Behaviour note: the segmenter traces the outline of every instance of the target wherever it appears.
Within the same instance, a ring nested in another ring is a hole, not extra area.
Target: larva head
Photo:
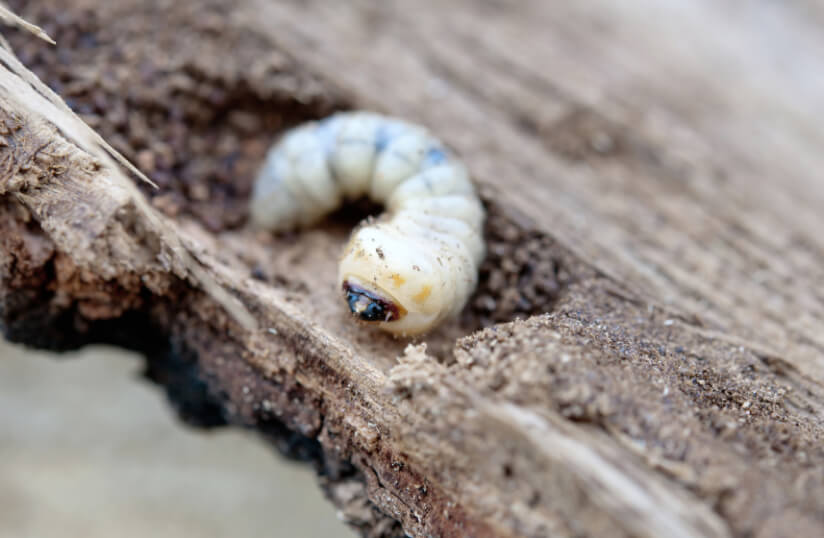
[[[398,320],[407,313],[390,299],[383,297],[377,293],[369,290],[354,281],[344,280],[342,287],[346,298],[347,303],[353,315],[357,316],[359,320],[369,322],[388,322]]]
[[[415,335],[428,331],[451,312],[451,283],[444,281],[444,273],[431,263],[431,246],[410,239],[390,224],[381,224],[361,227],[356,231],[348,245],[339,265],[339,282],[350,310],[360,321],[373,322],[382,330],[403,335]]]

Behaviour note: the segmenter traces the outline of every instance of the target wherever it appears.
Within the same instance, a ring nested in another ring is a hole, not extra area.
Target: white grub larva
[[[253,225],[278,231],[311,225],[343,203],[366,195],[387,208],[380,218],[357,226],[346,246],[339,265],[338,282],[352,313],[363,321],[375,323],[379,328],[399,335],[419,335],[460,312],[477,284],[478,267],[485,253],[482,232],[484,211],[464,165],[424,128],[396,119],[366,112],[348,112],[305,124],[287,132],[269,153],[254,186],[250,209]]]

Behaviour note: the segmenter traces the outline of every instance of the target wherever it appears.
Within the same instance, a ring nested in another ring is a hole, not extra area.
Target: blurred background
[[[191,429],[178,421],[160,389],[140,377],[142,360],[138,355],[100,345],[60,356],[11,345],[0,338],[0,538],[85,537],[211,537],[294,536],[311,537],[356,536],[336,516],[334,507],[324,499],[310,466],[289,462],[250,433],[228,428],[207,431]]]

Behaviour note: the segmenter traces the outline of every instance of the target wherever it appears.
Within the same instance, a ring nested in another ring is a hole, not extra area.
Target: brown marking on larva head
[[[417,303],[420,304],[424,302],[430,296],[432,289],[431,285],[428,284],[423,286],[419,292],[411,298]]]
[[[362,321],[371,322],[387,322],[399,320],[406,314],[406,310],[391,300],[383,297],[358,285],[345,280],[342,286],[350,311]]]

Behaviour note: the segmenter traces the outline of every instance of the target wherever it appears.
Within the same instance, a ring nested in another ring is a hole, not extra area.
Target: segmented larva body
[[[346,201],[367,195],[387,209],[378,219],[363,222],[354,231],[339,263],[338,281],[352,312],[361,320],[375,323],[383,330],[409,336],[425,332],[460,311],[476,286],[478,269],[485,251],[482,235],[484,211],[466,169],[443,144],[422,127],[369,112],[339,113],[318,122],[309,122],[290,131],[271,149],[255,183],[250,207],[253,224],[272,230],[285,230],[313,224]]]

